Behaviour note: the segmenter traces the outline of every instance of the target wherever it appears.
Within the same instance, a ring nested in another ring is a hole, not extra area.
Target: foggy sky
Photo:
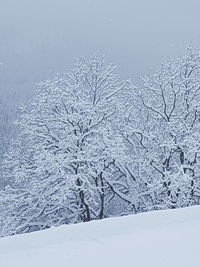
[[[164,59],[182,54],[186,46],[200,47],[200,0],[194,0],[80,0],[0,0],[0,94],[13,90],[17,91],[21,98],[28,96],[33,92],[36,82],[49,78],[53,78],[55,73],[67,71],[72,63],[74,58],[80,56],[90,57],[96,51],[106,54],[110,61],[117,65],[119,74],[124,78],[131,77],[134,82],[139,76],[150,72],[161,63]]]

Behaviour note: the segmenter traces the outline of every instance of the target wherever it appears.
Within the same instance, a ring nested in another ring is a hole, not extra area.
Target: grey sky
[[[118,65],[119,74],[124,78],[129,77],[136,79],[141,75],[149,72],[161,63],[163,59],[183,53],[185,46],[190,45],[194,47],[200,46],[200,18],[199,14],[200,6],[200,0],[94,0],[0,0],[0,93],[13,89],[26,96],[33,91],[34,85],[38,81],[53,77],[56,72],[63,72],[67,71],[74,58],[80,56],[90,56],[96,51],[105,53],[111,61]]]

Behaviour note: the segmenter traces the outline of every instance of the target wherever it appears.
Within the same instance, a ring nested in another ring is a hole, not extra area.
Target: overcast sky
[[[150,72],[166,58],[177,56],[183,53],[186,46],[200,47],[200,0],[76,0],[0,0],[0,91],[4,93],[11,89],[27,96],[33,91],[36,82],[53,77],[55,73],[67,71],[74,58],[80,56],[89,56],[98,51],[106,54],[110,60],[118,66],[119,73],[123,78],[130,77],[136,81],[140,75]]]

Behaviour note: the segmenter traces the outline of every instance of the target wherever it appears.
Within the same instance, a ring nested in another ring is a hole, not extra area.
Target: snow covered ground
[[[0,239],[0,266],[3,267],[93,267],[181,267],[200,267],[200,206],[195,206],[189,208],[174,210],[152,212],[136,215],[124,217],[108,219],[73,225],[69,225],[38,232]]]

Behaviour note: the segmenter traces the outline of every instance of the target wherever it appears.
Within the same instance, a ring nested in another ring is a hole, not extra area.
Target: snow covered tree
[[[134,149],[139,144],[139,154],[142,152],[138,166],[142,164],[144,173],[143,178],[149,190],[146,189],[146,194],[149,191],[154,204],[164,208],[167,206],[172,208],[199,203],[200,191],[199,155],[200,143],[199,144],[200,123],[200,50],[195,51],[189,48],[185,56],[164,63],[161,69],[154,74],[144,78],[144,83],[137,91],[137,100],[134,104],[134,115],[137,109],[140,123],[136,123],[137,127],[130,125],[128,137],[132,142]]]
[[[35,229],[40,227],[72,222],[85,221],[102,218],[109,215],[108,210],[113,204],[116,199],[127,203],[127,205],[132,205],[132,201],[128,198],[129,188],[125,175],[121,175],[118,170],[118,163],[126,160],[127,154],[122,135],[117,130],[116,125],[122,120],[130,97],[131,87],[129,81],[121,81],[114,73],[115,66],[106,64],[104,57],[96,56],[90,60],[80,59],[76,61],[71,71],[62,77],[58,76],[53,80],[49,80],[41,83],[37,94],[32,103],[32,109],[28,111],[26,107],[21,108],[21,113],[18,123],[21,130],[18,140],[14,142],[15,149],[11,148],[7,158],[5,176],[12,176],[16,184],[26,187],[31,193],[24,199],[17,216],[21,217],[24,227]]]
[[[200,51],[188,49],[186,55],[164,63],[159,71],[144,78],[140,86],[136,87],[131,85],[130,81],[120,81],[118,77],[114,72],[115,68],[112,64],[106,64],[104,57],[96,56],[89,60],[82,59],[76,60],[70,72],[39,84],[39,88],[36,96],[31,103],[31,107],[21,107],[17,123],[20,129],[18,137],[13,139],[2,165],[2,175],[6,185],[5,190],[0,192],[1,223],[0,234],[5,235],[32,231],[66,223],[73,223],[103,218],[109,216],[141,212],[149,210],[182,207],[200,203],[200,89]]]

